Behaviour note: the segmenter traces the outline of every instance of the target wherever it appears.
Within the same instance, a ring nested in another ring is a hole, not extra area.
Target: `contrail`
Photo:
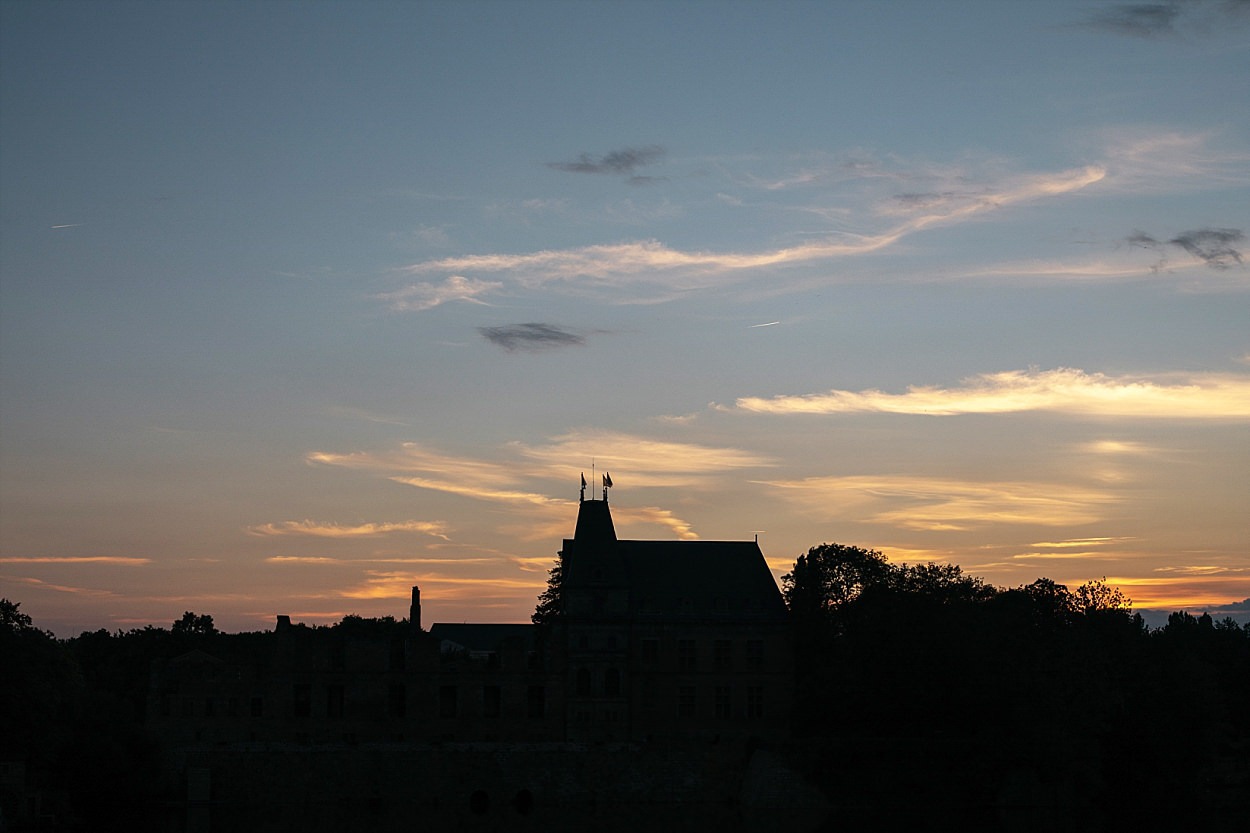
[[[749,325],[748,329],[749,328],[755,328],[766,327],[776,325],[780,323],[779,321],[772,321],[774,322],[760,323],[762,324]]]

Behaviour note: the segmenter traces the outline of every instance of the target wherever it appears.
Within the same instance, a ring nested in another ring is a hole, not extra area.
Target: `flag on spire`
[[[605,488],[609,488],[613,486],[612,480],[609,473],[605,472],[603,480],[603,484]]]

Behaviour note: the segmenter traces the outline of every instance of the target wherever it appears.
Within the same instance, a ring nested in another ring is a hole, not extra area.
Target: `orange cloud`
[[[447,524],[440,521],[413,521],[369,523],[352,526],[308,520],[266,524],[249,528],[249,534],[266,536],[301,535],[318,537],[341,538],[371,537],[398,532],[414,532],[426,534],[447,540]]]
[[[745,411],[774,414],[836,414],[869,412],[937,416],[1045,411],[1079,415],[1190,419],[1221,419],[1250,417],[1250,376],[1237,374],[1193,374],[1178,380],[1107,376],[1100,373],[1089,374],[1077,369],[1062,368],[1054,370],[1009,371],[977,375],[955,389],[916,385],[899,395],[876,390],[854,391],[832,390],[825,393],[767,398],[749,397],[737,399],[736,406]]]
[[[798,481],[772,481],[765,484],[785,492],[788,498],[811,510],[840,517],[853,517],[861,521],[927,531],[960,531],[997,524],[1035,524],[1051,526],[1077,525],[1101,520],[1101,507],[1115,502],[1115,498],[1105,493],[1072,485],[1018,482],[975,482],[936,477],[935,476],[841,476],[808,478]]]
[[[151,563],[151,559],[147,558],[111,556],[7,556],[0,558],[0,563],[28,563],[51,564],[113,564],[127,566],[139,566]]]

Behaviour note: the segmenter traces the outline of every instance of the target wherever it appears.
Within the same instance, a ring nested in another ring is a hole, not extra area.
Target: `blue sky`
[[[779,576],[807,548],[828,540],[880,549],[895,561],[951,561],[1002,586],[1108,577],[1142,608],[1231,610],[1250,595],[1250,242],[1250,3],[847,3],[37,3],[7,0],[0,14],[0,591],[58,633],[169,622],[190,608],[233,630],[266,627],[281,612],[313,622],[406,612],[407,587],[421,584],[429,621],[524,621],[563,536],[572,532],[580,472],[612,472],[614,514],[623,537],[759,538]]]

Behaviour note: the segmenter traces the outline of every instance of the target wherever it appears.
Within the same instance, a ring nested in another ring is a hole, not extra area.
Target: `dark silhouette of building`
[[[617,539],[605,489],[602,500],[581,500],[574,538],[564,540],[562,552],[562,609],[555,628],[565,669],[566,735],[570,740],[631,740],[683,736],[781,736],[786,732],[792,691],[792,663],[785,605],[756,541],[664,541]]]
[[[617,741],[777,737],[786,735],[793,687],[793,665],[785,605],[756,541],[620,541],[616,536],[605,489],[601,500],[580,500],[574,537],[565,540],[560,555],[563,572],[559,615],[543,625],[443,624],[422,628],[419,587],[413,589],[409,620],[384,627],[375,620],[312,629],[279,615],[276,629],[220,656],[200,650],[155,664],[151,686],[149,725],[167,744],[263,742],[336,743],[419,741]]]

